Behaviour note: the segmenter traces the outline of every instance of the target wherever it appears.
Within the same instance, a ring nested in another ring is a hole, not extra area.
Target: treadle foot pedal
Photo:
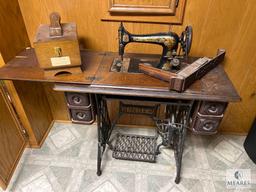
[[[116,137],[116,141],[112,156],[117,159],[128,160],[139,161],[155,163],[156,159],[157,137],[153,136],[135,135],[126,134],[122,134],[118,133]]]

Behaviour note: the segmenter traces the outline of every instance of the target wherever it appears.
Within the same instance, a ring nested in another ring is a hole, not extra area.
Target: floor
[[[241,191],[256,191],[256,165],[249,159],[244,150],[242,145],[244,140],[243,136],[220,135],[210,136],[197,136],[189,134],[186,139],[185,149],[183,159],[181,184],[174,184],[175,168],[173,151],[166,149],[162,149],[162,153],[157,157],[157,163],[149,163],[132,161],[118,160],[112,158],[112,152],[108,150],[104,157],[103,166],[103,174],[99,178],[96,174],[97,129],[95,124],[90,126],[64,123],[55,123],[53,128],[41,149],[27,149],[23,156],[7,191],[20,192],[126,192],[185,192],[189,191],[194,192],[208,192],[239,191],[226,189],[226,169],[250,169],[251,173],[251,184],[250,189],[245,189]],[[122,128],[114,130],[116,132],[134,132],[144,134],[154,134],[153,130],[145,129],[133,129]]]

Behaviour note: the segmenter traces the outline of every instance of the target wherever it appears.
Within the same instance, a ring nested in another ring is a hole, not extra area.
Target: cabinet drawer
[[[66,97],[68,104],[68,105],[77,106],[89,106],[90,104],[90,98],[89,94],[77,93],[70,92],[66,92]]]
[[[94,122],[95,118],[94,113],[92,109],[93,108],[90,108],[86,109],[70,109],[70,113],[72,122],[76,123],[87,124],[92,124]]]
[[[213,134],[217,133],[217,130],[222,119],[222,115],[221,117],[200,117],[198,114],[194,120],[192,124],[192,131],[199,134]]]
[[[202,101],[199,108],[199,113],[203,115],[222,115],[224,112],[226,108],[227,104],[228,103],[222,102],[210,102]]]

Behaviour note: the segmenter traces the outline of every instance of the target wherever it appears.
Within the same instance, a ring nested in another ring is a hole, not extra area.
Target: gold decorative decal
[[[170,49],[172,48],[175,42],[175,39],[173,37],[167,36],[133,36],[133,38],[132,38],[134,42],[145,42],[160,43],[164,43],[164,45]]]
[[[123,42],[129,42],[129,36],[126,34],[124,34],[123,37]]]

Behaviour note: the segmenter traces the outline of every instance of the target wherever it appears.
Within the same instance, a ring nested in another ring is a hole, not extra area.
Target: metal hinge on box
[[[3,81],[0,81],[0,87],[1,85],[3,92],[4,90],[4,94],[5,94],[7,99],[9,100],[10,106],[12,108],[17,120],[22,133],[25,139],[28,140],[29,138],[28,134],[26,130],[23,126],[20,118],[15,107],[12,99],[6,86]]]

